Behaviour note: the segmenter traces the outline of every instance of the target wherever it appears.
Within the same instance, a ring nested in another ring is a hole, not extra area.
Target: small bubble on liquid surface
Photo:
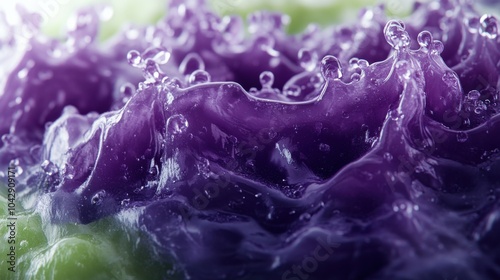
[[[324,78],[329,79],[338,79],[342,77],[342,71],[339,60],[334,56],[330,55],[327,55],[322,59],[321,64],[321,71],[322,73]]]
[[[169,132],[175,134],[179,134],[184,133],[187,129],[189,125],[189,124],[186,118],[181,114],[177,114],[168,118],[167,123],[167,128]]]

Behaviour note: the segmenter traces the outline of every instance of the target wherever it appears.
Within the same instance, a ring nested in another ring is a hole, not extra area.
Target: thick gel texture
[[[218,17],[201,1],[172,1],[166,17],[153,26],[128,28],[105,44],[95,42],[100,11],[88,8],[78,15],[65,43],[37,35],[26,42],[17,37],[3,38],[0,106],[2,143],[0,147],[0,166],[17,165],[21,192],[32,197],[31,206],[51,223],[88,223],[110,216],[129,214],[131,219],[120,219],[147,236],[156,261],[174,262],[173,272],[165,269],[164,276],[178,274],[187,279],[491,279],[500,278],[500,159],[500,117],[499,113],[500,59],[499,21],[493,16],[476,14],[470,1],[446,0],[416,4],[411,16],[402,21],[386,19],[382,7],[362,10],[356,23],[321,30],[313,25],[297,36],[285,33],[289,17],[277,13],[257,12],[249,17],[247,25],[238,17]]]

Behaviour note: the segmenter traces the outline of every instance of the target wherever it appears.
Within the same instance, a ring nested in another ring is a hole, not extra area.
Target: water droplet
[[[498,24],[497,20],[494,16],[485,14],[480,19],[480,24],[479,33],[483,36],[491,39],[495,39],[497,37],[498,33]]]
[[[175,134],[179,134],[184,133],[187,129],[189,125],[189,124],[186,118],[181,114],[177,114],[168,118],[167,123],[167,128],[169,132]]]
[[[274,75],[272,72],[268,71],[265,71],[261,73],[259,79],[262,86],[262,88],[271,88],[274,83]]]
[[[130,65],[134,67],[140,67],[142,60],[142,58],[139,52],[135,50],[132,50],[127,53],[127,60]]]
[[[430,47],[433,41],[433,37],[431,33],[430,32],[425,30],[425,31],[420,32],[418,35],[417,40],[420,46],[421,47],[427,49]]]
[[[204,70],[196,70],[190,75],[189,79],[189,83],[190,85],[194,85],[206,83],[210,82],[211,78],[209,73]]]
[[[255,193],[255,198],[259,198],[262,197],[262,193],[257,193],[256,195]]]
[[[28,241],[24,240],[23,239],[20,243],[20,246],[23,247],[23,248],[28,246]]]
[[[288,87],[284,90],[285,95],[292,97],[296,97],[300,96],[301,92],[301,90],[300,86],[296,85],[292,85]]]
[[[468,136],[466,132],[460,132],[455,136],[457,137],[457,141],[461,143],[466,142],[468,138]]]
[[[299,50],[298,55],[299,62],[302,68],[303,68],[308,71],[313,71],[316,67],[318,60],[318,56],[316,52],[303,48]]]
[[[101,205],[104,199],[107,194],[106,191],[102,190],[100,191],[98,191],[91,199],[91,204],[97,206]]]
[[[384,35],[388,43],[396,50],[405,49],[410,45],[410,39],[408,34],[405,30],[404,22],[397,20],[390,20],[386,25],[384,29]]]
[[[321,64],[322,65],[321,70],[322,74],[325,79],[338,79],[342,77],[342,71],[341,66],[339,61],[336,57],[331,55],[327,55],[322,59]]]
[[[59,170],[57,166],[55,164],[48,160],[45,160],[41,165],[42,170],[44,171],[46,175],[51,176],[59,172]]]
[[[329,152],[330,150],[330,145],[322,143],[319,146],[319,150],[323,152]]]

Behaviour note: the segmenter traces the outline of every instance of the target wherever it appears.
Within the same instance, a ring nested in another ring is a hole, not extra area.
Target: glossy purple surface
[[[445,0],[416,5],[411,16],[401,21],[387,19],[379,7],[361,11],[357,23],[323,29],[312,26],[299,35],[286,34],[287,16],[260,11],[249,17],[248,33],[240,17],[217,17],[200,1],[172,1],[168,15],[154,26],[127,29],[103,45],[94,40],[99,17],[97,9],[84,10],[76,29],[68,33],[68,43],[46,42],[41,34],[31,39],[23,51],[16,50],[16,38],[4,41],[0,50],[8,67],[2,70],[0,103],[1,165],[16,165],[23,170],[25,192],[36,192],[42,199],[36,208],[56,222],[88,223],[126,210],[138,217],[132,224],[149,237],[157,258],[175,262],[175,267],[185,278],[202,279],[449,279],[493,279],[500,277],[500,159],[499,89],[500,85],[500,39],[496,17],[478,14],[467,1]]]

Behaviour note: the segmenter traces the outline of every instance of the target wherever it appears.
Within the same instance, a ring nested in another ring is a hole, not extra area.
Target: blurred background
[[[239,0],[208,0],[214,11],[222,15],[233,14],[238,14],[245,17],[253,11],[263,9],[283,12],[291,16],[292,20],[288,31],[292,33],[300,32],[310,23],[316,23],[320,25],[325,25],[333,23],[353,21],[357,20],[357,12],[361,7],[381,4],[385,5],[389,16],[398,17],[403,17],[409,14],[415,1],[431,1],[429,0],[255,0],[251,1]],[[120,29],[125,23],[140,24],[154,23],[164,15],[169,0],[79,0],[75,1],[65,0],[16,0],[6,1],[2,0],[0,4],[0,11],[4,11],[7,17],[15,15],[15,6],[20,3],[32,11],[36,11],[42,15],[42,29],[47,35],[56,36],[63,34],[66,22],[74,11],[83,6],[99,4],[108,5],[113,8],[109,15],[109,20],[102,24],[101,39],[106,39]],[[460,0],[462,1],[481,2],[483,6],[483,12],[500,14],[500,0]]]
[[[355,21],[357,12],[362,6],[384,3],[389,13],[394,15],[401,16],[408,14],[414,1],[383,0],[266,0],[246,1],[242,0],[208,0],[214,11],[222,15],[231,14],[238,14],[244,17],[253,11],[263,9],[283,12],[289,14],[292,20],[289,31],[293,33],[302,31],[306,25],[313,22],[322,25],[351,20]],[[14,0],[14,1],[0,1],[0,10],[6,11],[6,17],[13,17],[15,13],[15,6],[20,3],[31,11],[36,11],[42,15],[42,30],[53,37],[64,33],[65,24],[72,13],[80,7],[97,3],[111,6],[113,13],[109,20],[102,25],[101,38],[105,39],[119,30],[124,23],[140,24],[153,23],[163,16],[166,10],[168,0],[81,0],[77,1],[63,0]]]

